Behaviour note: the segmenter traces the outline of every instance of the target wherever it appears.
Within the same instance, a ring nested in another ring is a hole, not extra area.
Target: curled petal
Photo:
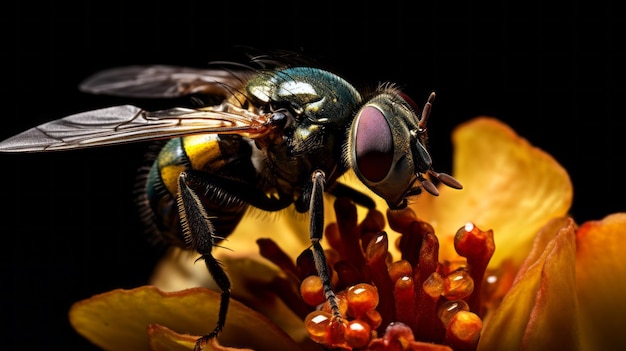
[[[581,344],[583,350],[615,350],[626,349],[626,333],[624,333],[624,318],[626,314],[626,309],[621,302],[626,290],[626,262],[624,248],[626,240],[626,212],[606,216],[603,220],[588,222],[582,225],[578,231],[576,239],[577,246],[576,259],[576,290],[579,299]]]
[[[552,349],[575,350],[579,348],[577,319],[578,315],[578,303],[575,293],[575,226],[573,219],[553,221],[540,231],[535,241],[533,251],[525,262],[510,290],[500,305],[492,314],[487,316],[477,350],[495,350],[516,349],[525,350]]]
[[[459,126],[453,133],[454,152],[454,176],[465,186],[461,191],[442,186],[438,197],[421,195],[412,207],[418,216],[431,224],[442,243],[442,247],[441,258],[455,258],[452,245],[443,244],[451,241],[458,228],[470,221],[485,230],[493,230],[495,234],[496,250],[489,266],[496,267],[507,259],[519,266],[530,249],[535,233],[551,219],[564,216],[571,206],[573,190],[569,175],[550,155],[532,145],[504,124],[493,118],[480,117]]]
[[[167,336],[151,334],[151,342],[148,334],[155,331],[151,325],[158,324],[177,332],[201,335],[211,330],[216,323],[220,298],[219,293],[203,288],[196,288],[170,293],[165,293],[152,286],[145,286],[129,290],[117,289],[76,303],[71,307],[69,315],[71,324],[76,331],[104,350],[128,351],[150,350],[150,342],[177,343],[181,346],[188,342],[188,337],[181,342]],[[296,350],[300,347],[286,334],[265,317],[231,298],[227,319],[227,326],[218,339],[221,344],[239,348],[252,348],[256,350],[268,350],[283,349]]]
[[[188,351],[194,349],[198,336],[177,333],[166,327],[156,324],[148,326],[147,332],[148,331],[150,347],[151,351]],[[218,339],[212,339],[204,346],[203,351],[253,351],[250,349],[234,348],[220,345]]]
[[[148,325],[147,330],[149,341],[149,346],[151,351],[188,351],[194,348],[198,336],[177,333],[166,327],[156,324]],[[209,347],[206,351],[208,351],[212,348]]]

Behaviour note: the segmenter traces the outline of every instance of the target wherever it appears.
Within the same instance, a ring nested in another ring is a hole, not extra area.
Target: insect
[[[212,248],[233,231],[249,205],[267,211],[277,211],[292,205],[300,212],[308,212],[311,248],[319,275],[322,279],[326,298],[337,316],[339,312],[320,240],[323,233],[323,193],[351,197],[355,202],[373,208],[371,199],[336,180],[351,168],[365,186],[385,200],[391,210],[407,207],[407,198],[426,192],[438,196],[438,189],[427,177],[434,177],[447,186],[461,190],[461,184],[448,174],[435,172],[426,145],[426,124],[435,95],[431,93],[421,112],[411,100],[391,85],[381,85],[373,92],[363,95],[345,80],[328,71],[306,66],[262,68],[235,65],[229,68],[201,69],[172,66],[130,66],[101,71],[83,82],[81,91],[131,97],[168,98],[199,94],[217,97],[222,103],[194,108],[177,107],[156,111],[148,111],[132,105],[122,105],[79,113],[43,124],[0,142],[0,152],[38,152],[75,149],[161,139],[164,143],[145,178],[142,203],[156,232],[170,243],[197,251],[222,293],[217,326],[197,341],[196,350],[220,333],[225,324],[231,288],[226,272],[212,254]]]

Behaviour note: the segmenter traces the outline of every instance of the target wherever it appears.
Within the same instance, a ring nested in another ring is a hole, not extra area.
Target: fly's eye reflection
[[[154,229],[154,234],[168,243],[197,252],[221,291],[222,300],[217,325],[197,341],[196,350],[222,331],[230,297],[231,283],[223,268],[211,253],[214,246],[233,231],[249,206],[268,211],[277,211],[293,205],[297,211],[309,213],[313,256],[335,317],[340,315],[320,241],[324,225],[323,195],[348,196],[356,203],[371,208],[375,203],[370,197],[336,181],[340,175],[352,169],[363,183],[393,209],[406,205],[406,197],[418,194],[423,189],[436,196],[436,187],[423,176],[432,175],[448,186],[460,188],[460,184],[450,176],[432,171],[430,158],[420,138],[415,138],[415,130],[424,130],[434,95],[430,96],[420,116],[414,108],[397,108],[396,101],[407,101],[391,87],[382,87],[366,100],[350,83],[330,72],[310,67],[290,67],[259,70],[244,65],[234,64],[225,68],[201,69],[172,66],[131,66],[111,69],[98,73],[84,81],[80,87],[83,92],[141,98],[170,98],[202,93],[213,99],[223,98],[221,104],[190,109],[178,107],[157,111],[148,111],[132,105],[123,105],[83,112],[46,123],[0,142],[0,152],[38,152],[77,149],[160,139],[169,139],[154,158],[152,168],[142,176],[143,188],[137,202],[147,226]],[[307,116],[298,119],[294,114]]]

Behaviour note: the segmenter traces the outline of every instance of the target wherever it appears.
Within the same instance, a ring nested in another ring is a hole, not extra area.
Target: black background
[[[239,44],[265,50],[293,50],[318,60],[322,65],[360,87],[387,81],[397,82],[420,104],[432,89],[438,94],[429,126],[430,146],[437,170],[450,170],[451,156],[450,133],[458,123],[479,115],[497,116],[537,146],[552,154],[569,171],[576,190],[572,214],[579,223],[626,209],[620,171],[625,160],[623,143],[624,119],[622,104],[626,74],[623,29],[626,18],[612,1],[576,2],[524,1],[522,5],[493,1],[429,2],[390,1],[341,5],[336,1],[258,3],[179,0],[172,4],[113,0],[102,2],[25,1],[6,5],[0,14],[2,127],[1,140],[50,119],[122,102],[116,99],[83,95],[76,88],[82,79],[100,69],[127,64],[177,64],[203,67],[208,61],[236,59]],[[0,155],[3,206],[0,218],[3,319],[10,321],[1,342],[15,350],[29,346],[87,350],[91,345],[73,332],[66,318],[68,307],[75,301],[118,287],[131,288],[145,283],[159,254],[142,236],[133,205],[132,190],[135,172],[142,159],[144,145],[129,145],[51,154]]]

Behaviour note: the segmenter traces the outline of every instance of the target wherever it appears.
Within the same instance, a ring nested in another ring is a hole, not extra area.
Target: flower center
[[[389,211],[388,218],[390,226],[401,235],[396,245],[402,256],[394,262],[388,250],[388,238],[384,230],[384,217],[380,212],[371,211],[361,223],[357,223],[356,208],[350,202],[339,199],[335,204],[338,222],[327,226],[325,235],[332,248],[326,250],[329,266],[333,268],[333,283],[342,316],[334,318],[324,296],[322,283],[315,273],[310,255],[305,251],[293,269],[301,278],[300,293],[309,310],[304,317],[305,327],[312,340],[329,348],[369,350],[410,350],[419,346],[426,350],[475,350],[481,330],[485,304],[481,302],[481,293],[488,263],[495,249],[492,231],[483,231],[469,223],[459,229],[455,236],[454,247],[460,258],[456,261],[439,262],[439,242],[431,226],[417,218],[411,210]]]

